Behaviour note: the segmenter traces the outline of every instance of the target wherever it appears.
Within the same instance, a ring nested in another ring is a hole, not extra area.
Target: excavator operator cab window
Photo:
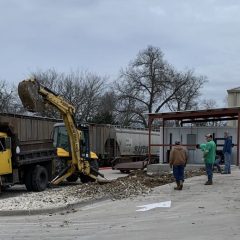
[[[90,158],[90,154],[89,139],[89,132],[88,127],[84,127],[80,126],[79,129],[81,131],[80,144],[81,153],[81,157],[86,158]]]
[[[69,152],[70,148],[69,150],[69,141],[66,128],[64,127],[66,126],[56,126],[55,128],[54,126],[53,135],[53,141],[54,147],[58,148],[62,148],[67,151]]]
[[[0,138],[0,151],[2,152],[6,150],[6,143],[5,138]]]
[[[62,126],[55,126],[53,130],[53,143],[54,147],[58,148],[62,148],[68,152],[70,152],[70,143],[67,132],[66,128],[63,124]],[[89,136],[89,132],[88,127],[80,127],[77,129],[81,132],[80,139],[80,149],[81,157],[86,158],[90,158]]]
[[[81,132],[80,139],[80,147],[81,151],[79,152],[81,152],[81,156],[84,157],[86,157],[86,140],[83,132]]]

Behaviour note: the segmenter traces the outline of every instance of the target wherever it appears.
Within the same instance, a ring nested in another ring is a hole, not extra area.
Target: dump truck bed
[[[38,163],[42,162],[51,161],[56,154],[56,150],[53,146],[53,145],[52,141],[47,139],[48,140],[29,141],[25,141],[19,142],[20,153],[18,154],[17,155],[14,165],[19,166],[20,166],[33,163]]]

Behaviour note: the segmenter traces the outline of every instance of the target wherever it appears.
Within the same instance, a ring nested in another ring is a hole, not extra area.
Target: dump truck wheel
[[[48,174],[46,168],[42,166],[38,165],[34,168],[32,176],[32,183],[33,191],[42,191],[46,189],[48,184]]]
[[[69,182],[76,182],[78,180],[79,176],[77,174],[73,174],[65,179]]]
[[[25,170],[24,183],[26,187],[27,191],[31,191],[33,190],[32,183],[32,170],[33,172],[32,168],[29,168]]]

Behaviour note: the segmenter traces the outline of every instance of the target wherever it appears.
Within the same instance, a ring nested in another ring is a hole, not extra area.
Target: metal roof
[[[197,120],[203,119],[206,121],[219,120],[217,121],[224,120],[232,120],[237,119],[239,114],[240,114],[240,107],[235,107],[231,108],[224,108],[210,109],[191,111],[193,110],[187,111],[170,112],[158,113],[150,113],[149,116],[150,119],[154,119],[156,118],[164,120],[187,120],[185,119],[194,120],[192,121]]]
[[[237,93],[235,92],[239,93],[240,91],[240,87],[235,87],[237,88],[229,89],[226,91],[229,93]]]

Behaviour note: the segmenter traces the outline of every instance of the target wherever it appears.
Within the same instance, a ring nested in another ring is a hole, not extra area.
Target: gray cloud
[[[238,55],[240,48],[240,3],[235,0],[167,0],[163,1],[149,0],[85,0],[80,1],[76,0],[9,0],[0,2],[0,12],[1,16],[0,27],[1,35],[0,78],[8,81],[17,83],[28,75],[32,70],[54,68],[59,71],[66,72],[76,69],[86,69],[104,75],[108,75],[113,79],[117,76],[121,67],[125,67],[136,55],[139,51],[150,45],[159,47],[163,50],[166,59],[179,70],[183,70],[187,68],[195,69],[196,73],[207,76],[209,80],[203,91],[203,97],[212,98],[218,101],[219,106],[223,105],[222,100],[226,94],[226,90],[238,86],[240,72],[239,68],[240,62]]]

